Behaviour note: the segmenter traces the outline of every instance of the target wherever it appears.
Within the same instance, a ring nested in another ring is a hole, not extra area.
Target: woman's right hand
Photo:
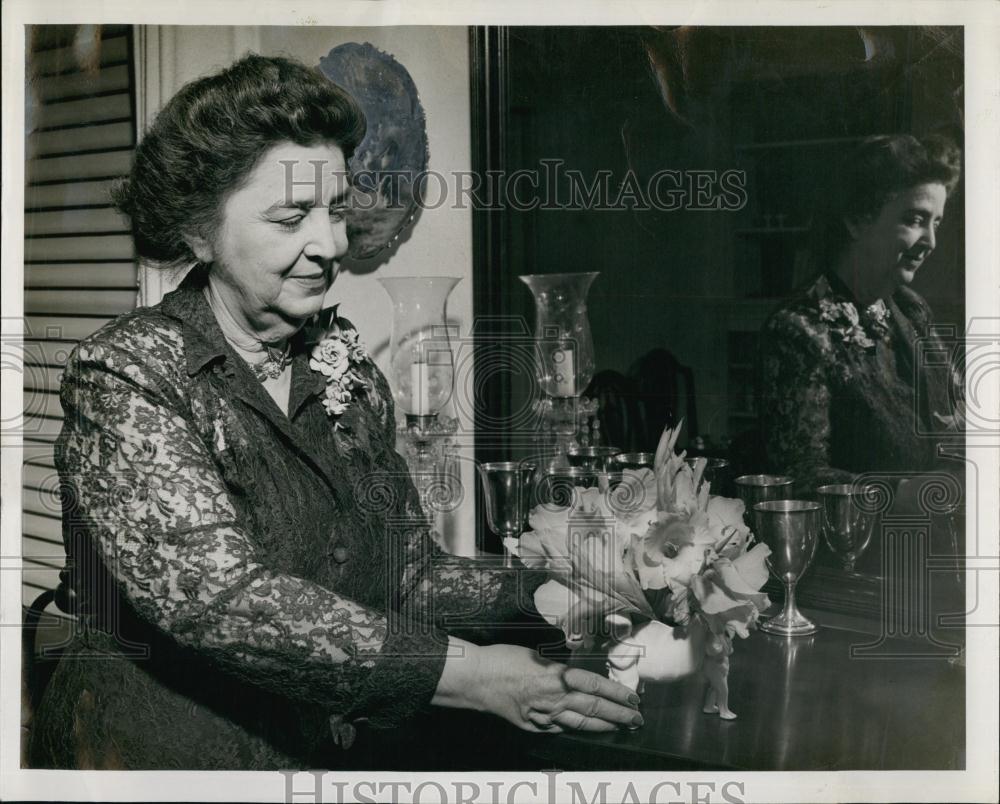
[[[527,731],[556,733],[572,729],[588,731],[613,731],[621,727],[636,727],[642,725],[642,718],[637,709],[639,697],[629,689],[598,674],[579,668],[572,668],[544,659],[528,648],[513,645],[477,646],[452,638],[452,647],[462,646],[464,656],[450,655],[433,701],[437,705],[476,709],[493,713]]]

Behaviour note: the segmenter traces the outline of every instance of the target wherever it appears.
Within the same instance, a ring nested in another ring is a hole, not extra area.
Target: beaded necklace
[[[291,345],[287,340],[281,348],[255,338],[240,327],[226,306],[212,291],[211,284],[206,282],[203,292],[225,338],[238,352],[254,376],[260,382],[271,381],[279,379],[291,362]],[[256,359],[262,354],[263,360]]]

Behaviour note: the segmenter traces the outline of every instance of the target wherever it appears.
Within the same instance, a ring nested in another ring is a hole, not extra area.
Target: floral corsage
[[[829,324],[829,331],[832,337],[844,343],[855,345],[867,350],[875,348],[875,342],[871,336],[882,339],[888,335],[889,327],[888,323],[889,311],[881,299],[864,310],[864,322],[855,305],[850,301],[835,301],[829,298],[819,298],[820,320]]]
[[[355,329],[336,327],[313,346],[310,358],[310,368],[323,374],[326,380],[325,395],[323,401],[324,408],[331,417],[339,417],[345,413],[349,405],[357,394],[368,390],[369,386],[358,371],[359,366],[370,358]]]
[[[883,300],[879,299],[874,303],[866,308],[862,315],[863,320],[866,328],[874,337],[881,339],[887,338],[889,333],[891,313]]]

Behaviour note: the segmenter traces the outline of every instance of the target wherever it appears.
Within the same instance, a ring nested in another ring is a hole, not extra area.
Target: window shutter
[[[43,591],[55,587],[65,559],[61,533],[59,486],[53,459],[53,443],[62,426],[59,386],[62,368],[75,343],[117,315],[135,308],[137,299],[137,269],[128,224],[111,206],[108,190],[114,179],[128,173],[136,138],[132,27],[51,25],[27,27],[24,339],[24,379],[23,556],[22,599],[27,606]]]

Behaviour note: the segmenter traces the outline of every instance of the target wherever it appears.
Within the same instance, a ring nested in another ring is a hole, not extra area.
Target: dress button
[[[343,546],[336,546],[332,552],[332,556],[335,562],[339,564],[345,563],[348,558],[348,549]]]

